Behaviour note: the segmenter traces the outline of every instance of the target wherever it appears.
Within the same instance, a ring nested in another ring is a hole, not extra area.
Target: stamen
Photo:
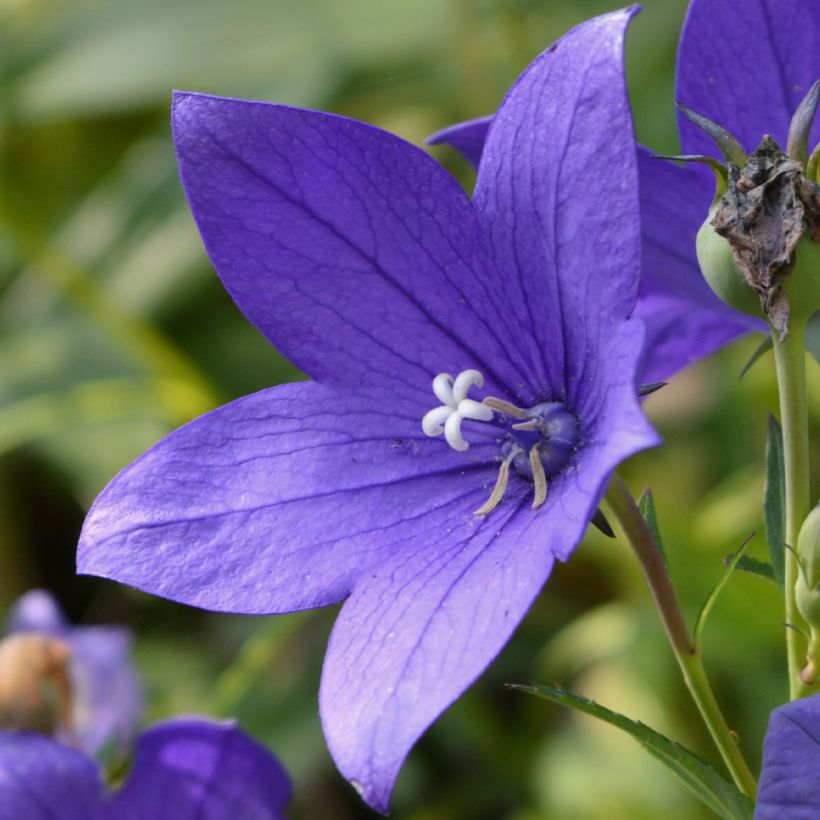
[[[526,411],[510,403],[495,397],[486,397],[482,402],[487,406],[503,414],[517,418],[529,418]]]
[[[474,385],[480,388],[484,386],[484,380],[482,374],[478,371],[474,369],[468,369],[458,374],[452,386],[452,396],[456,406],[462,401],[465,400],[470,387]]]
[[[516,423],[511,426],[512,429],[522,431],[536,431],[538,428],[537,421],[534,419],[528,421]]]
[[[548,487],[544,468],[539,454],[540,445],[537,444],[529,450],[529,463],[531,468],[534,485],[534,497],[532,505],[532,509],[537,509],[545,502],[547,495]]]
[[[512,448],[501,464],[496,483],[492,492],[488,499],[479,509],[473,513],[477,516],[483,516],[487,515],[495,509],[502,499],[507,487],[509,475],[509,469],[516,452],[515,448]]]

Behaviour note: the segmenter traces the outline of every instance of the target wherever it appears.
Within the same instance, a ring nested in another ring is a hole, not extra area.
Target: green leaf
[[[716,600],[735,569],[739,560],[743,557],[743,553],[754,536],[753,532],[743,542],[736,552],[724,561],[726,565],[716,584],[704,603],[696,621],[693,633],[693,645],[697,648],[702,645],[701,637],[706,620]]]
[[[757,361],[769,350],[773,348],[773,340],[770,334],[763,339],[763,340],[756,349],[740,373],[739,377],[741,380]]]
[[[642,494],[638,500],[639,509],[649,529],[655,544],[663,560],[665,565],[668,565],[664,548],[659,529],[654,501],[651,489],[647,488]]]
[[[785,488],[783,439],[781,426],[775,418],[769,416],[768,436],[765,459],[766,476],[764,490],[764,524],[774,577],[781,589],[784,583],[785,563],[784,543],[785,537]]]
[[[810,318],[807,324],[806,333],[806,348],[812,355],[817,362],[820,363],[820,311],[816,311]]]
[[[771,564],[743,555],[741,555],[735,563],[735,569],[764,578],[777,584],[773,569]],[[728,564],[737,556],[735,554],[724,557],[724,564]]]
[[[753,805],[751,800],[717,772],[712,766],[684,747],[643,724],[604,707],[592,701],[562,689],[534,684],[526,685],[509,684],[510,688],[527,692],[596,717],[628,733],[642,745],[646,750],[670,769],[718,816],[727,820],[750,820],[753,815]]]

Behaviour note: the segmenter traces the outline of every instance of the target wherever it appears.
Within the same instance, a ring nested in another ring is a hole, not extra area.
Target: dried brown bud
[[[69,670],[70,650],[66,643],[55,638],[34,633],[19,633],[0,640],[0,727],[33,731],[48,734],[55,734],[59,730],[70,732],[72,695]]]
[[[749,155],[742,167],[730,166],[727,191],[718,204],[711,223],[717,233],[728,241],[734,260],[744,280],[758,295],[763,310],[783,340],[787,335],[790,306],[783,285],[794,267],[796,246],[805,233],[814,241],[820,240],[820,188],[803,174],[802,164],[786,155],[768,135],[756,151]]]

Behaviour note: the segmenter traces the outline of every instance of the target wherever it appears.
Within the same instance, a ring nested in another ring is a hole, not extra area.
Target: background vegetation
[[[186,608],[95,579],[74,577],[74,548],[84,512],[108,478],[163,434],[221,402],[300,375],[251,328],[221,288],[201,246],[177,180],[168,121],[170,90],[178,88],[320,108],[367,120],[420,144],[428,133],[455,121],[492,112],[513,79],[536,54],[575,23],[615,6],[598,0],[91,0],[0,0],[0,615],[19,594],[36,585],[50,588],[77,622],[123,622],[136,632],[135,657],[146,682],[148,721],[181,712],[238,717],[243,727],[279,754],[296,781],[292,817],[341,820],[374,816],[336,773],[321,736],[316,699],[323,652],[334,610],[270,618],[224,616]],[[502,686],[507,681],[557,682],[644,721],[718,762],[680,681],[642,581],[625,545],[591,533],[567,565],[560,566],[513,640],[487,673],[423,738],[403,771],[393,802],[395,818],[488,820],[698,818],[705,815],[681,785],[633,743],[615,730]],[[625,472],[635,491],[652,485],[675,584],[692,621],[722,567],[720,560],[756,530],[750,554],[765,556],[760,507],[767,413],[777,408],[770,354],[741,381],[737,376],[757,343],[749,338],[681,375],[646,404],[669,444],[631,461]],[[782,610],[776,588],[757,577],[737,575],[721,598],[706,632],[707,664],[742,744],[756,760],[769,711],[785,698]],[[681,0],[648,0],[630,35],[628,65],[638,136],[658,152],[677,151],[673,103],[674,51],[686,4]],[[435,149],[434,154],[470,188],[471,172],[451,151]],[[815,421],[820,409],[820,383],[813,363],[809,386]]]

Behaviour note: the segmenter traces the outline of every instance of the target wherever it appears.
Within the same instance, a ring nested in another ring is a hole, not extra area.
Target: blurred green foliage
[[[231,716],[279,754],[295,778],[294,819],[373,817],[335,771],[321,737],[316,698],[323,651],[334,611],[264,618],[222,616],[189,609],[73,573],[73,550],[85,508],[113,474],[166,432],[226,399],[300,376],[241,318],[210,268],[178,184],[168,124],[170,90],[179,88],[321,108],[364,119],[420,144],[433,129],[493,111],[516,74],[544,47],[580,20],[614,7],[598,0],[131,0],[0,0],[0,608],[33,585],[50,587],[77,621],[127,623],[138,633],[137,660],[148,684],[150,719],[181,712]],[[559,683],[647,723],[715,761],[715,755],[683,688],[641,578],[624,544],[592,532],[569,564],[559,567],[525,622],[492,668],[423,738],[400,776],[393,816],[412,819],[625,820],[705,817],[695,800],[635,743],[611,728],[502,687],[506,681]],[[765,557],[761,507],[766,416],[777,407],[770,353],[740,381],[737,376],[757,343],[749,339],[681,375],[646,403],[668,444],[633,460],[624,471],[636,492],[651,485],[671,571],[687,613],[692,620],[721,571],[721,560],[755,530],[749,555]],[[785,697],[782,609],[774,584],[738,573],[717,602],[705,636],[706,659],[721,701],[751,758],[757,761],[768,712]],[[673,99],[674,52],[686,4],[681,0],[648,0],[630,35],[628,65],[638,138],[659,152],[676,151]],[[470,188],[471,172],[454,153],[441,148],[434,154]],[[820,412],[820,380],[810,363],[812,418]]]

